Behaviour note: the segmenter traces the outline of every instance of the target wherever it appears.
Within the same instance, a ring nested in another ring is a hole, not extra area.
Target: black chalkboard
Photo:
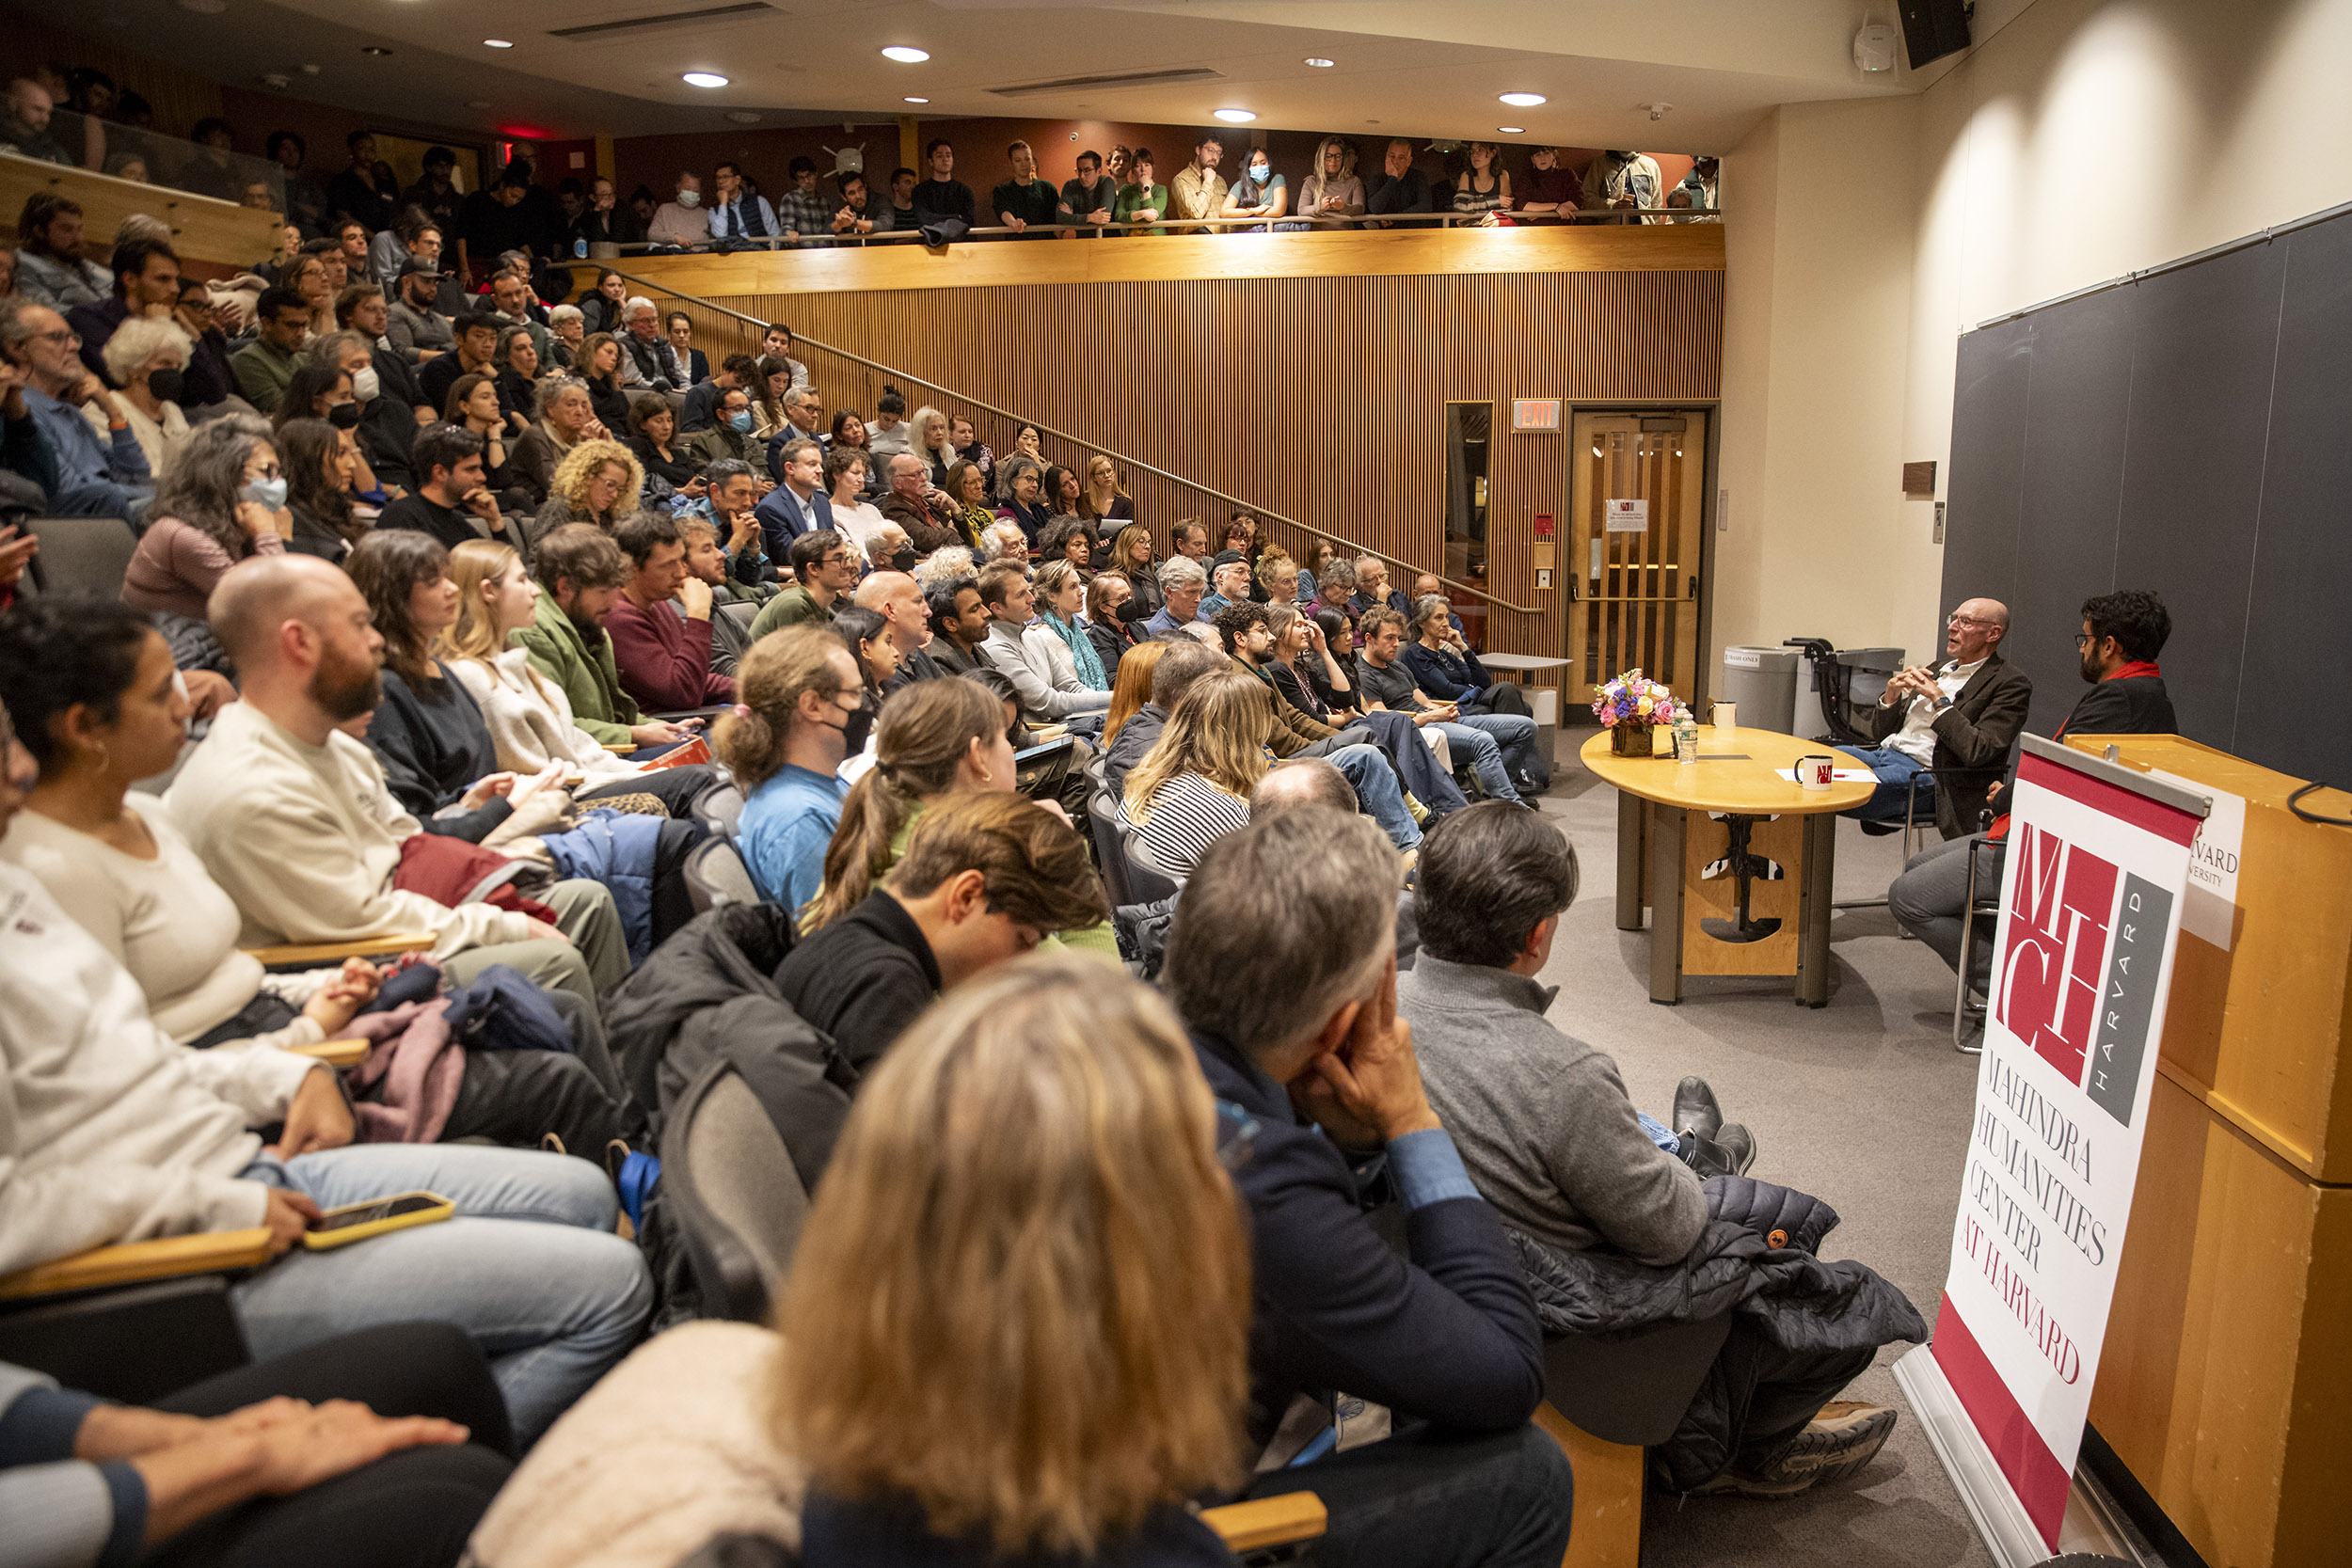
[[[2152,588],[2164,595],[2175,626],[2161,661],[2183,735],[2298,777],[2352,785],[2352,211],[2002,321],[1963,336],[1959,349],[1942,604],[1981,594],[2005,600],[2013,616],[2002,651],[2036,682],[2029,729],[2050,735],[2084,690],[2074,643],[2082,599],[2122,587]]]

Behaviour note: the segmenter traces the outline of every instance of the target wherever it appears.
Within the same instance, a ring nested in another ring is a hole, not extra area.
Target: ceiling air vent
[[[1013,98],[1082,90],[1171,85],[1224,79],[1222,73],[1211,68],[1200,67],[1121,73],[1086,75],[985,89],[994,96]]]
[[[745,0],[745,2],[548,30],[550,36],[574,41],[597,41],[634,31],[673,27],[682,24],[708,23],[732,17],[776,13],[774,8],[761,0]]]

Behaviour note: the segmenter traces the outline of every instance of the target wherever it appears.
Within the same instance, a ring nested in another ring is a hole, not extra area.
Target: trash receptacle
[[[1740,725],[1791,734],[1794,721],[1798,653],[1786,648],[1733,646],[1724,650],[1722,682],[1716,698],[1736,704]]]

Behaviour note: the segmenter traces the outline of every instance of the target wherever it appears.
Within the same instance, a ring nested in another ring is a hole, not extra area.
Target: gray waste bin
[[[1733,646],[1724,649],[1722,680],[1715,699],[1737,705],[1739,724],[1788,734],[1793,729],[1799,653],[1787,648]]]

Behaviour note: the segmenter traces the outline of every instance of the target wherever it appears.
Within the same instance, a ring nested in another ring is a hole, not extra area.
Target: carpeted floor
[[[1946,1273],[1973,1095],[1975,1060],[1949,1045],[1950,971],[1916,942],[1903,941],[1883,908],[1834,915],[1835,993],[1820,1011],[1795,1006],[1789,980],[1686,979],[1683,1002],[1669,1008],[1647,1000],[1648,936],[1614,928],[1616,793],[1581,769],[1574,753],[1589,731],[1563,730],[1554,787],[1541,807],[1570,833],[1582,864],[1581,894],[1565,920],[1543,981],[1560,988],[1550,1022],[1614,1056],[1638,1106],[1664,1118],[1677,1080],[1694,1072],[1710,1082],[1729,1119],[1747,1123],[1760,1143],[1755,1175],[1825,1197],[1843,1216],[1824,1253],[1865,1260],[1906,1291],[1931,1323]],[[1859,1482],[1779,1503],[1647,1495],[1644,1544],[1645,1568],[1794,1568],[1822,1564],[1989,1565],[1992,1561],[1889,1370],[1905,1345],[1887,1348],[1851,1394],[1901,1409],[1898,1431]],[[1838,824],[1836,897],[1879,897],[1901,864],[1899,837],[1867,838],[1852,822]]]

